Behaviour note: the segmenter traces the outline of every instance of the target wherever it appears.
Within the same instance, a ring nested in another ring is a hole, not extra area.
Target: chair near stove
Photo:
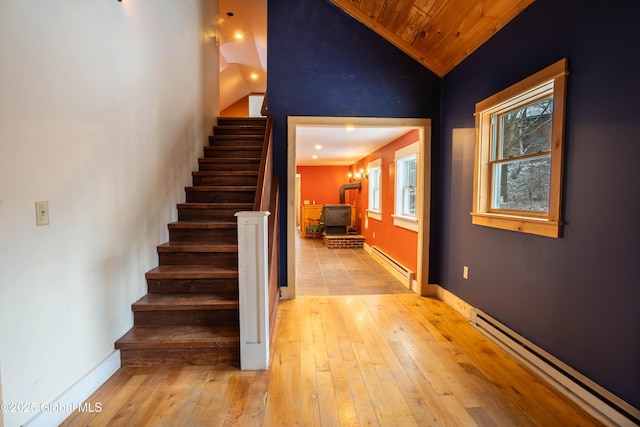
[[[320,217],[315,219],[313,218],[307,218],[307,222],[308,224],[305,229],[305,236],[314,239],[321,238],[326,229],[324,221],[324,211]]]

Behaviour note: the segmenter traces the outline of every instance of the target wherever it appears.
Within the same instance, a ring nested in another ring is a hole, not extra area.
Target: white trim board
[[[55,425],[59,425],[75,411],[101,386],[121,367],[120,350],[115,350],[98,365],[51,403],[46,405],[50,408],[57,408],[50,411],[45,410],[40,412],[26,423],[25,425],[29,427],[49,427]],[[102,402],[86,402],[85,408],[89,408],[95,410],[101,410]],[[63,411],[58,409],[63,407]]]

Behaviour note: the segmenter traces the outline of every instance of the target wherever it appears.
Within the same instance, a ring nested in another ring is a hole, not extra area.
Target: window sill
[[[413,231],[418,232],[418,222],[415,218],[397,215],[392,215],[394,222],[394,226],[404,228]]]
[[[555,238],[560,238],[561,223],[557,221],[552,221],[545,219],[539,219],[528,217],[521,217],[496,214],[478,213],[472,212],[472,224],[531,234]]]
[[[367,210],[367,216],[370,218],[380,221],[382,221],[382,212],[379,211]]]

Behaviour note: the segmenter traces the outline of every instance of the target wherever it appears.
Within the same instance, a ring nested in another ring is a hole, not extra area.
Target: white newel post
[[[269,332],[268,309],[268,217],[271,212],[253,211],[247,212],[237,212],[238,254],[239,286],[240,347],[240,366],[242,370],[267,370],[269,361]]]

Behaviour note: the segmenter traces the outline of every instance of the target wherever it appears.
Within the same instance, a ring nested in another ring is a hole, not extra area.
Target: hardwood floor
[[[502,426],[594,426],[601,425],[576,406],[554,391],[470,326],[464,318],[440,301],[410,294],[343,296],[310,296],[280,302],[270,371],[256,372],[200,366],[186,367],[122,368],[87,401],[93,404],[100,403],[103,409],[101,413],[75,413],[65,421],[64,426],[225,426]]]

